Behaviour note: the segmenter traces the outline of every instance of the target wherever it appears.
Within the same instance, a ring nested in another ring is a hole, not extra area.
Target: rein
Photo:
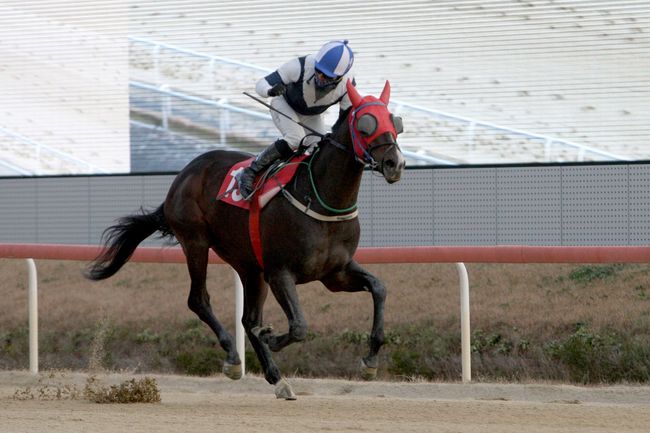
[[[352,141],[352,150],[338,141],[333,139],[330,134],[323,134],[292,118],[286,114],[247,92],[242,92],[247,96],[288,119],[309,131],[313,135],[345,152],[352,152],[356,161],[365,166],[370,166],[371,169],[383,173],[384,157],[379,164],[372,155],[372,152],[380,148],[388,146],[400,148],[396,141],[370,146],[364,146],[358,134],[359,134],[354,124],[357,112],[366,107],[372,105],[380,105],[385,107],[385,104],[378,102],[371,102],[363,104],[352,111],[349,116],[349,131]],[[308,163],[303,162],[300,164],[306,164],[310,182],[311,188],[319,204],[326,210],[336,215],[328,216],[322,215],[310,209],[310,204],[304,206],[288,192],[283,188],[283,194],[291,204],[302,210],[311,217],[321,221],[343,221],[356,218],[358,214],[357,203],[349,207],[341,209],[334,208],[325,203],[318,192],[312,170],[312,164],[320,148],[316,146],[313,156],[310,158]],[[360,152],[356,152],[355,148],[359,148]],[[363,158],[358,155],[361,154]]]
[[[312,157],[307,165],[307,168],[312,189],[317,200],[322,207],[328,211],[337,214],[343,214],[347,212],[353,212],[358,208],[356,203],[351,206],[347,208],[339,209],[334,208],[326,204],[323,200],[318,192],[311,167],[314,160],[320,148],[317,147]],[[339,143],[340,146],[335,146],[339,148],[343,148],[347,151],[345,147]],[[332,142],[338,143],[337,141],[332,140]]]

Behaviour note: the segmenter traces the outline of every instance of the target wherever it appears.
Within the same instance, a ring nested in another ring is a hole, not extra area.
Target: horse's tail
[[[152,212],[148,212],[141,208],[140,213],[120,218],[116,224],[107,228],[102,235],[104,250],[86,269],[85,276],[92,280],[99,280],[108,278],[115,274],[129,259],[139,244],[154,233],[158,231],[162,232],[161,237],[174,237],[165,219],[162,205]]]

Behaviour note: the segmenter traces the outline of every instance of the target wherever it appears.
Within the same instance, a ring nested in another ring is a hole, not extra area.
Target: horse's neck
[[[318,193],[322,199],[330,208],[343,209],[353,206],[356,202],[363,172],[363,166],[355,160],[352,150],[346,151],[329,144],[322,144],[314,160],[311,169]],[[344,134],[337,134],[335,138],[339,143],[350,147],[348,134],[346,130]]]

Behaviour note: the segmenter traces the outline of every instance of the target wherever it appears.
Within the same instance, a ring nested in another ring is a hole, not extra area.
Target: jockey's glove
[[[286,85],[283,83],[278,83],[268,90],[268,96],[273,97],[279,96],[284,94],[286,91]]]

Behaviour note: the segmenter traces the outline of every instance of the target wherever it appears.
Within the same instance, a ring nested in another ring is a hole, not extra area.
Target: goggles
[[[322,72],[315,68],[315,80],[316,84],[319,88],[323,88],[337,85],[341,81],[342,77],[339,76],[335,77],[329,77]]]

